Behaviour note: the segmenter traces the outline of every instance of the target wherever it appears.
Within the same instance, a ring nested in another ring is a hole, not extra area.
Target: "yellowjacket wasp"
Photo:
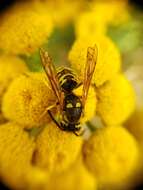
[[[50,106],[50,107],[46,109],[52,119],[60,129],[73,132],[77,135],[81,135],[84,131],[80,124],[80,118],[82,117],[86,101],[89,89],[97,60],[97,49],[96,45],[93,47],[88,47],[87,50],[87,59],[85,67],[84,76],[83,82],[81,84],[78,79],[78,78],[71,69],[67,68],[63,68],[58,71],[57,72],[52,62],[52,60],[48,52],[42,49],[41,48],[40,53],[42,64],[44,68],[54,93],[57,98],[57,101],[55,105]],[[51,111],[52,108],[58,106],[60,111],[60,121],[57,121],[54,117]],[[74,94],[73,91],[75,89],[82,84],[83,86],[82,97],[79,97]]]

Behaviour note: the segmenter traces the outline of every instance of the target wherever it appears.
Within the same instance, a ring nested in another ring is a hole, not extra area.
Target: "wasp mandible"
[[[52,119],[59,128],[66,131],[70,131],[76,134],[76,135],[80,135],[84,132],[83,128],[80,124],[80,118],[82,117],[88,93],[92,78],[93,74],[94,73],[97,60],[97,54],[98,52],[96,44],[94,47],[88,47],[87,50],[87,59],[85,67],[83,82],[79,82],[79,80],[75,73],[69,68],[61,68],[60,70],[56,71],[56,70],[53,63],[52,64],[52,59],[47,51],[40,49],[40,53],[42,64],[44,68],[50,83],[53,91],[57,99],[57,102],[46,110]],[[60,111],[60,121],[57,121],[51,111],[52,108],[58,106]],[[82,94],[82,97],[79,97],[74,94],[73,90],[79,87],[82,83],[83,87]]]

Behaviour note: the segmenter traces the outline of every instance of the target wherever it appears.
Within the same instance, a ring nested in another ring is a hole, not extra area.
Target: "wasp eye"
[[[79,102],[77,102],[76,105],[77,109],[79,107],[81,107],[81,103]]]
[[[68,103],[66,106],[66,108],[73,108],[73,107],[72,103]]]

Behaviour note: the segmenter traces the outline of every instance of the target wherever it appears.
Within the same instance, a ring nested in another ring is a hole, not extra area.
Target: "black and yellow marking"
[[[67,91],[65,92],[70,92],[75,88],[76,88],[78,84],[78,80],[75,73],[70,69],[68,68],[60,68],[57,73],[57,77],[59,82],[60,87],[61,85],[62,90]]]

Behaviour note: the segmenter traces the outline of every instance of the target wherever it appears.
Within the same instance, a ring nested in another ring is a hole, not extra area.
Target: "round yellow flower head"
[[[111,24],[118,24],[123,23],[129,20],[130,16],[128,8],[128,2],[125,0],[116,1],[112,1],[108,0],[110,1],[96,1],[95,3],[91,4],[92,11],[95,12],[95,17],[99,19],[100,17],[100,23],[101,21],[104,25]]]
[[[76,160],[77,156],[81,149],[82,143],[82,138],[77,136],[71,132],[63,131],[56,126],[55,125],[55,124],[51,122],[51,123],[46,126],[45,127],[44,131],[38,136],[37,141],[37,150],[35,156],[35,164],[51,172],[61,172],[66,169]]]
[[[99,88],[97,90],[98,101],[97,104],[97,112],[105,123],[107,125],[115,125],[123,123],[131,115],[135,108],[135,94],[133,89],[130,83],[125,77],[124,75],[120,74],[115,77],[110,81],[105,84]]]
[[[0,19],[0,34],[1,32],[0,39],[1,43],[0,44],[0,48],[6,50],[4,51],[12,53],[17,54],[25,54],[29,55],[37,49],[44,43],[51,33],[53,29],[53,22],[51,17],[48,12],[47,14],[47,9],[39,2],[20,2],[22,3],[17,3],[5,12],[3,14]]]
[[[92,11],[87,11],[89,12],[84,12],[80,15],[79,16],[75,22],[75,29],[76,37],[86,37],[90,35],[101,34],[105,34],[107,29],[107,27],[102,21],[100,17],[96,17],[96,12]]]
[[[21,127],[16,124],[12,123],[8,123],[6,124],[0,125],[0,175],[2,180],[9,186],[14,189],[22,189],[25,184],[24,180],[25,176],[30,169],[31,165],[31,162],[35,146],[34,139],[29,136],[27,132],[24,131]]]
[[[83,79],[83,75],[87,57],[87,48],[90,47],[94,47],[95,43],[98,49],[98,53],[97,62],[95,70],[93,77],[92,83],[95,83],[97,87],[98,86],[101,85],[106,81],[110,79],[118,73],[120,69],[121,63],[121,59],[120,54],[118,50],[111,40],[107,37],[102,35],[98,36],[88,36],[85,38],[81,38],[77,39],[73,45],[73,46],[69,53],[69,59],[71,63],[72,68],[76,70],[74,71],[77,71],[78,75],[80,75],[82,81]]]
[[[95,116],[96,110],[96,105],[97,103],[95,90],[92,86],[91,88],[90,86],[87,99],[85,103],[85,106],[83,112],[83,117],[81,117],[80,122],[82,124],[90,120]],[[83,90],[83,86],[81,84],[81,86],[74,90],[73,92],[78,96],[82,97]]]
[[[101,129],[97,129],[93,134],[85,143],[83,147],[83,154],[85,163],[90,171],[94,174],[97,179],[97,180],[101,186],[109,186],[116,185],[117,188],[118,186],[119,185],[124,184],[126,180],[128,180],[133,174],[136,168],[139,156],[139,153],[138,146],[135,140],[132,135],[127,132],[123,127],[119,126],[112,126],[104,128]],[[109,189],[111,188],[106,188]]]
[[[59,27],[63,27],[70,23],[70,22],[74,21],[81,10],[82,6],[82,0],[76,1],[77,0],[69,1],[62,0],[58,1],[49,1],[47,0],[47,7],[53,17],[53,19],[55,23],[55,25]]]
[[[90,172],[86,169],[82,161],[76,160],[72,166],[65,171],[57,175],[55,174],[53,174],[49,182],[48,186],[50,190],[78,190],[95,190],[97,189],[97,185],[95,177],[94,178]]]
[[[109,25],[114,24],[118,24],[125,22],[129,20],[130,16],[128,9],[128,4],[124,1],[97,1],[91,3],[91,9],[88,11],[82,13],[78,16],[76,20],[75,25],[76,36],[79,37],[86,37],[91,35],[100,34],[106,34]]]
[[[30,128],[34,126],[38,126],[43,124],[51,120],[46,110],[46,108],[55,103],[55,100],[54,95],[49,86],[44,83],[44,78],[45,74],[41,74],[41,73],[37,74],[33,73],[28,73],[24,75],[22,75],[13,81],[9,87],[3,98],[2,106],[2,110],[4,114],[4,116],[8,119],[16,122],[20,124],[26,128]]]
[[[1,55],[0,58],[0,96],[2,95],[3,91],[5,91],[11,81],[15,78],[22,73],[27,72],[28,70],[28,69],[25,63],[24,62],[24,61],[17,57],[13,56]]]
[[[49,174],[43,170],[38,168],[39,167],[32,167],[27,173],[25,180],[25,189],[32,190],[40,190],[40,189],[44,190],[47,184],[47,180],[49,180]]]
[[[13,56],[0,55],[0,106],[1,104],[1,103],[3,95],[8,87],[8,86],[11,82],[11,81],[22,73],[23,73],[28,71],[28,69],[25,63],[20,58]],[[4,114],[0,113],[0,122],[3,122],[4,120],[3,115]],[[1,106],[0,109],[1,111]]]

